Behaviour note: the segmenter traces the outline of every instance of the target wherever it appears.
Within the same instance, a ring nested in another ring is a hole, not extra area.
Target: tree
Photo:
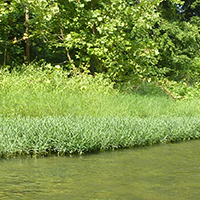
[[[40,41],[44,38],[40,38],[43,36],[41,28],[51,19],[51,16],[55,14],[54,10],[55,6],[54,1],[45,0],[41,1],[37,0],[11,0],[7,1],[0,1],[1,15],[1,20],[0,39],[1,37],[0,46],[0,54],[4,57],[2,65],[14,63],[17,64],[23,63],[26,59],[27,63],[28,63],[40,54],[39,53],[35,54],[34,53],[30,55],[30,49],[34,51],[34,47],[37,45],[38,37]]]
[[[137,85],[144,80],[152,80],[164,76],[170,79],[180,80],[185,79],[191,81],[193,76],[198,77],[199,73],[199,52],[200,42],[198,26],[200,21],[199,19],[198,0],[190,2],[187,7],[187,1],[175,0],[145,0],[141,1],[133,0],[25,0],[12,0],[8,1],[0,1],[1,17],[0,36],[0,54],[2,62],[1,65],[14,63],[19,65],[25,62],[25,54],[27,62],[35,60],[38,61],[50,62],[54,65],[58,64],[62,65],[64,69],[77,68],[80,70],[89,70],[91,74],[100,73],[104,73],[117,83],[128,82]],[[185,13],[188,8],[194,9],[193,16],[189,18]],[[24,14],[26,14],[26,20],[24,20]],[[30,50],[30,60],[29,57],[29,48]]]
[[[30,53],[29,38],[29,21],[28,23],[29,19],[29,10],[28,6],[26,6],[25,11],[25,27],[26,25],[25,36],[23,36],[27,38],[23,38],[26,40],[26,58],[28,65],[30,62]]]
[[[185,0],[183,5],[181,6],[179,6],[179,11],[181,15],[183,20],[188,21],[190,21],[192,17],[196,16],[200,17],[200,0]]]
[[[163,1],[160,5],[159,10],[161,14],[161,22],[158,27],[159,31],[156,42],[159,46],[160,58],[159,56],[158,65],[167,70],[166,76],[171,79],[179,81],[184,79],[189,81],[190,83],[198,80],[198,77],[200,73],[200,65],[199,60],[200,54],[198,49],[200,48],[200,36],[198,28],[200,20],[199,21],[198,12],[193,12],[193,17],[185,14],[192,10],[191,9],[195,4],[197,7],[197,1],[187,1],[183,2],[169,0]]]
[[[17,2],[18,1],[0,1],[0,52],[0,57],[3,59],[0,59],[2,61],[0,64],[6,65],[11,64],[14,62],[18,63],[23,62],[23,58],[22,54],[24,50],[23,51],[23,46],[14,46],[14,43],[18,41],[18,37],[21,42],[22,40],[21,34],[23,37],[23,31],[22,33],[23,27],[23,23],[21,23],[24,19],[20,13],[22,13],[22,9]]]

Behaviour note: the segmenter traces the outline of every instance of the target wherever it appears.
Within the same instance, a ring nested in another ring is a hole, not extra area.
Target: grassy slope
[[[98,150],[114,148],[129,147],[144,145],[149,145],[162,142],[177,141],[199,138],[200,134],[199,126],[200,122],[199,118],[200,114],[200,100],[180,101],[174,101],[164,95],[144,96],[140,95],[122,94],[112,89],[112,85],[109,81],[103,80],[101,76],[94,78],[84,75],[68,79],[66,75],[56,70],[52,73],[32,70],[23,73],[3,74],[0,77],[0,155],[4,156],[18,154],[46,154],[50,152],[65,153],[81,153]]]
[[[180,116],[184,115],[189,116],[193,116],[200,115],[200,100],[195,99],[186,101],[174,101],[164,95],[145,95],[123,94],[113,90],[112,85],[109,81],[103,80],[101,76],[95,78],[95,79],[90,76],[79,76],[68,79],[66,75],[56,71],[52,74],[40,71],[31,71],[31,73],[27,72],[23,74],[16,73],[0,75],[0,115],[5,117],[28,116],[38,117],[51,116],[65,116],[66,114],[98,117],[103,116],[131,117],[166,116]]]

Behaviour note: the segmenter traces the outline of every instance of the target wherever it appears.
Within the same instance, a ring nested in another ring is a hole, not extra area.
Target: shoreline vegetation
[[[199,138],[200,96],[200,31],[200,5],[199,0],[170,0],[166,1],[160,0],[130,0],[126,1],[118,0],[101,1],[91,0],[49,1],[23,0],[18,1],[10,0],[8,1],[0,1],[0,139],[0,157],[18,154],[48,154],[52,152],[60,154],[77,153],[82,154],[88,152],[110,149],[124,148],[162,143],[173,142]]]
[[[150,117],[146,118],[132,117],[127,118],[111,117],[100,117],[72,116],[68,115],[65,117],[51,117],[35,118],[29,117],[7,118],[0,118],[0,157],[11,157],[19,155],[44,155],[55,154],[59,155],[74,154],[83,154],[89,152],[112,150],[122,148],[129,148],[152,145],[156,144],[192,140],[200,138],[200,117],[168,117],[154,118]]]
[[[141,86],[137,92],[125,93],[114,88],[113,83],[108,79],[104,78],[102,74],[94,77],[86,74],[80,74],[68,77],[68,74],[58,69],[45,70],[28,68],[23,72],[11,72],[1,71],[0,76],[0,157],[12,157],[18,155],[48,155],[53,153],[58,155],[73,154],[83,154],[88,152],[103,151],[112,149],[127,148],[173,142],[177,142],[196,139],[200,138],[200,100],[195,98],[184,100],[173,100],[162,91],[161,88],[149,84]]]

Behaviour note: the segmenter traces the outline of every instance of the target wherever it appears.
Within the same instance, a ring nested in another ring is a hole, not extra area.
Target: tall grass
[[[5,117],[28,116],[38,117],[51,116],[64,116],[68,114],[77,116],[89,116],[98,117],[102,116],[123,117],[127,117],[170,116],[180,116],[184,115],[189,116],[193,116],[200,115],[200,99],[195,99],[186,101],[174,101],[167,96],[161,93],[158,95],[131,94],[123,94],[113,89],[113,84],[108,79],[104,79],[102,75],[97,75],[94,79],[92,76],[82,74],[68,78],[68,74],[55,68],[53,71],[32,68],[28,68],[24,73],[16,72],[11,73],[5,72],[0,72],[0,116]]]
[[[14,72],[10,73],[5,71],[0,71],[0,156],[10,156],[18,154],[46,154],[54,152],[59,154],[92,152],[91,151],[131,147],[176,141],[195,139],[200,138],[200,100],[198,99],[179,101],[175,101],[171,99],[161,91],[151,93],[145,92],[149,89],[143,88],[144,92],[141,91],[137,94],[124,94],[118,91],[113,88],[113,83],[101,75],[94,77],[84,74],[69,77],[68,73],[50,66],[46,69],[34,68],[28,68],[22,72]]]
[[[34,118],[29,117],[19,118],[8,118],[0,119],[0,157],[27,154],[43,154],[45,155],[50,153],[65,154],[92,152],[92,151],[134,147],[138,146],[151,145],[159,143],[175,142],[185,140],[200,138],[200,119],[196,117],[173,117],[153,118],[149,117],[144,119],[136,117],[129,118],[109,117],[101,117],[97,118],[91,117],[71,116],[69,115],[64,117],[56,117]]]

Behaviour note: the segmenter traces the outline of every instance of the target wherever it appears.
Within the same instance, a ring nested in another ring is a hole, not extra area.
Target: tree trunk
[[[94,12],[95,8],[95,1],[93,0],[91,0],[91,10],[93,10]],[[96,26],[95,22],[94,22],[92,30],[93,34],[97,33],[96,32]]]
[[[30,53],[29,38],[29,21],[28,23],[29,17],[29,11],[28,7],[26,7],[25,16],[25,21],[26,31],[25,32],[26,36],[25,34],[26,42],[26,60],[29,65],[30,62]]]
[[[4,52],[4,56],[3,65],[4,67],[6,65],[7,55],[7,42],[6,44]]]
[[[63,42],[65,38],[64,35],[61,23],[60,22],[59,14],[57,12],[57,18],[60,29],[61,37],[60,38]],[[73,62],[70,55],[69,51],[67,47],[65,47],[68,59],[71,65],[72,63],[73,65]]]

